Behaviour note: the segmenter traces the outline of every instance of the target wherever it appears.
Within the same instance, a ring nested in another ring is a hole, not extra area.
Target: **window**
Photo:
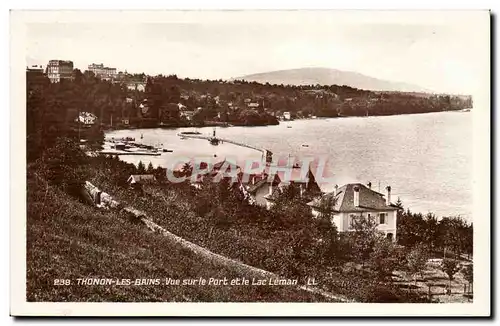
[[[379,216],[379,224],[386,224],[386,215],[388,214],[384,213],[380,213]]]

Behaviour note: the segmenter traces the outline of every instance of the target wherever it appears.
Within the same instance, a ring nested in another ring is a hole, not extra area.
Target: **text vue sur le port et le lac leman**
[[[243,277],[239,278],[204,278],[202,277],[196,278],[174,279],[169,277],[162,279],[124,279],[102,278],[88,278],[66,279],[55,279],[53,284],[57,286],[79,285],[83,286],[102,285],[133,286],[155,285],[178,286],[243,286],[247,285],[262,286],[285,286],[289,285],[294,286],[298,285],[299,281],[298,279],[277,278],[247,278]],[[317,285],[317,284],[314,278],[307,278],[305,284],[306,285]]]

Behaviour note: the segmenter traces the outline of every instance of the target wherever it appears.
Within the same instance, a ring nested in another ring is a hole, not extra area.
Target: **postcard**
[[[11,14],[11,316],[487,316],[491,315],[490,264],[491,219],[490,204],[490,11],[254,11],[33,11],[13,10]]]

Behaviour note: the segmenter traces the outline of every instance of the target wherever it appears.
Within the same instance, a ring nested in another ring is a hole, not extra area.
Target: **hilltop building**
[[[143,92],[145,91],[146,83],[147,82],[141,81],[131,81],[127,82],[127,89],[133,91],[138,91]]]
[[[34,66],[28,67],[26,69],[26,79],[27,83],[42,83],[42,82],[46,77],[44,70],[40,64],[40,66],[36,65],[32,65]]]
[[[57,83],[64,79],[67,80],[73,80],[73,62],[65,60],[50,60],[46,68],[46,73],[48,77],[52,83]]]
[[[99,64],[92,63],[92,64],[88,66],[88,70],[94,73],[98,78],[111,81],[115,79],[117,76],[117,69],[115,68],[106,67],[102,64],[103,63]]]
[[[93,126],[97,121],[97,116],[92,113],[88,112],[80,112],[78,117],[76,119],[75,117],[75,122],[78,122],[88,127]]]
[[[44,75],[44,71],[42,66],[40,65],[41,66],[35,65],[30,66],[32,67],[27,67],[26,70],[27,74],[36,75]]]

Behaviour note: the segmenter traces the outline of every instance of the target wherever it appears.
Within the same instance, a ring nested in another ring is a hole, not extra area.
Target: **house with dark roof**
[[[249,197],[251,203],[270,208],[270,203],[268,200],[268,196],[271,196],[277,188],[281,182],[281,180],[277,173],[270,179],[268,174],[263,173],[258,175],[252,175],[250,179],[251,181],[244,188]]]
[[[384,199],[384,195],[371,189],[371,182],[367,186],[360,183],[345,184],[340,188],[336,186],[334,191],[326,194],[311,201],[307,204],[311,207],[313,216],[318,217],[325,209],[325,205],[333,205],[330,209],[333,214],[331,222],[336,225],[338,231],[342,232],[351,231],[353,219],[360,218],[374,219],[377,224],[377,230],[385,234],[386,237],[395,241],[396,237],[397,221],[397,213],[399,207],[391,203],[391,186],[386,187],[387,193]]]
[[[314,176],[310,169],[304,178],[300,176],[300,169],[292,168],[292,172],[289,176],[284,172],[272,173],[271,179],[268,173],[264,172],[260,174],[250,175],[245,178],[241,175],[240,179],[243,186],[243,190],[249,199],[251,203],[266,207],[268,209],[270,209],[278,199],[286,186],[292,185],[297,186],[299,190],[300,196],[306,202],[319,195],[322,193],[320,188],[316,181]],[[244,180],[248,180],[248,182],[244,182]]]
[[[216,163],[211,166],[210,163],[203,161],[199,163],[199,167],[200,171],[209,169],[209,173],[203,173],[195,175],[195,181],[192,180],[192,175],[193,171],[191,171],[189,175],[185,175],[190,180],[192,186],[198,189],[203,189],[203,184],[206,178],[209,180],[216,180],[221,181],[222,179],[226,180],[230,183],[230,187],[232,187],[236,184],[233,180],[233,175],[237,175],[238,179],[241,174],[241,169],[236,163],[228,161],[225,159]]]
[[[142,174],[140,175],[130,175],[126,182],[130,184],[131,185],[142,184],[147,183],[151,183],[156,181],[156,179],[153,174]]]
[[[288,181],[281,182],[278,186],[274,188],[272,193],[268,194],[265,198],[268,202],[267,207],[271,208],[278,199],[282,193],[285,187],[292,185],[293,186],[297,186],[299,195],[304,202],[307,202],[316,197],[322,195],[322,192],[309,166],[309,169],[305,177],[303,179],[300,175],[300,169],[296,168],[292,168],[291,178],[283,178]]]

